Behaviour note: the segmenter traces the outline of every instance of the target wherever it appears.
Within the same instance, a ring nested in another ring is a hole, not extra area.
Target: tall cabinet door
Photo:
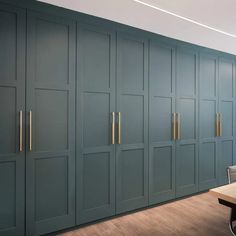
[[[76,183],[77,219],[77,224],[79,224],[103,218],[115,214],[115,146],[112,142],[112,124],[115,124],[115,37],[114,33],[107,30],[87,25],[78,25],[78,39],[77,43],[78,47],[77,53],[78,63],[77,104],[77,143],[76,147],[77,163],[76,167],[77,179]]]
[[[27,47],[27,95],[26,99],[27,103],[27,146],[28,150],[26,158],[26,231],[27,235],[40,235],[75,225],[75,49],[75,23],[57,17],[40,14],[33,12],[28,12]]]
[[[216,114],[218,111],[218,88],[217,71],[218,61],[217,57],[207,54],[200,54],[200,64],[199,87],[199,131],[200,129],[199,137],[199,190],[202,191],[213,187],[217,185],[218,163],[217,157],[218,149],[216,133]]]
[[[0,196],[0,235],[24,235],[24,192],[25,186],[24,182],[25,160],[25,147],[24,145],[20,151],[20,139],[24,142],[24,125],[25,99],[25,16],[25,12],[13,7],[9,8],[4,5],[0,4],[0,78],[0,150],[0,187],[1,191]],[[20,122],[20,111],[22,111],[22,122]],[[22,128],[22,132],[20,132],[20,127]]]
[[[197,171],[198,167],[198,147],[197,120],[198,116],[197,95],[197,55],[193,50],[183,49],[179,48],[177,52],[177,64],[176,68],[177,72],[176,85],[176,111],[180,116],[180,137],[176,144],[177,153],[176,154],[176,195],[179,197],[184,195],[191,194],[197,191],[198,173]]]
[[[146,206],[148,202],[148,118],[148,88],[147,65],[147,43],[145,40],[123,34],[119,34],[117,38],[117,112],[120,112],[120,121],[117,116],[117,123],[120,124],[120,144],[118,141],[116,148],[116,189],[117,213],[118,213]]]
[[[149,204],[154,204],[175,198],[175,142],[173,139],[172,124],[173,120],[172,116],[175,111],[175,49],[169,46],[154,42],[150,42],[149,51],[149,74],[150,86],[149,99],[150,103],[149,116],[149,191]]]
[[[235,136],[235,66],[234,61],[224,59],[220,57],[219,64],[219,113],[221,114],[222,128],[222,134],[219,138],[219,184],[226,184],[228,180],[227,179],[227,173],[226,168],[234,163],[233,156],[234,158]]]

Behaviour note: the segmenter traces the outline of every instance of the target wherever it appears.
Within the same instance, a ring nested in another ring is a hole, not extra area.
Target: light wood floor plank
[[[198,195],[152,208],[112,219],[105,220],[101,222],[87,226],[81,227],[75,230],[65,233],[59,235],[61,236],[231,236],[228,225],[229,214],[230,212],[229,208],[219,205],[217,199],[208,193]]]

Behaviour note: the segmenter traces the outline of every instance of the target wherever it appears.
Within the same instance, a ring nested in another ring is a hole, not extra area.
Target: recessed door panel
[[[35,180],[36,202],[36,220],[38,221],[48,219],[55,217],[66,215],[68,211],[68,196],[67,192],[68,184],[68,157],[61,156],[57,157],[37,159],[35,163],[35,173],[36,177]]]
[[[147,143],[148,139],[147,134],[148,116],[148,100],[147,53],[147,44],[146,40],[138,37],[134,37],[131,35],[119,34],[117,37],[117,88],[116,92],[117,98],[117,112],[120,112],[120,144],[117,135],[116,156],[116,212],[119,213],[142,207],[147,205],[148,198],[147,193],[147,176],[148,154]],[[117,114],[117,129],[119,122],[119,117]]]
[[[25,124],[24,120],[25,116],[25,60],[25,11],[20,9],[1,4],[0,5],[0,89],[0,172],[0,187],[1,191],[0,196],[0,235],[17,236],[24,236],[25,214],[25,195],[24,191],[25,187],[25,131]],[[20,121],[20,111],[22,111],[22,124]],[[22,151],[20,147],[20,140],[22,140]],[[22,131],[22,135],[20,137],[20,127]]]
[[[44,234],[75,225],[75,190],[74,185],[75,141],[75,48],[75,23],[64,19],[41,14],[34,12],[29,12],[28,16],[27,47],[27,86],[27,137],[28,147],[26,167],[26,197],[27,207],[26,205],[27,219],[26,232],[28,235],[39,234]],[[33,113],[30,121],[29,111]],[[30,151],[30,139],[32,146]]]
[[[35,117],[34,122],[35,126],[34,135],[34,139],[35,151],[51,151],[68,150],[68,113],[67,115],[69,101],[68,92],[64,91],[48,90],[36,89],[35,92],[35,114],[34,112]]]
[[[49,21],[40,17],[36,19],[35,26],[35,58],[36,62],[35,67],[35,80],[40,83],[40,82],[45,83],[67,84],[67,80],[69,71],[68,64],[68,50],[69,38],[68,36],[69,30],[67,26],[62,24],[58,24],[57,22]]]
[[[214,138],[216,133],[215,127],[216,121],[216,101],[212,100],[202,100],[200,103],[200,137],[203,138]]]
[[[233,98],[233,88],[234,83],[233,74],[233,66],[232,62],[228,61],[220,60],[219,65],[219,82],[220,96],[224,98]]]
[[[216,65],[217,61],[216,58],[204,55],[205,56],[202,55],[200,59],[200,96],[203,98],[211,98],[216,96]]]
[[[98,153],[94,154],[88,154],[84,155],[84,173],[83,180],[86,184],[84,185],[83,192],[83,200],[84,208],[86,209],[99,208],[102,206],[109,205],[110,203],[110,188],[109,184],[110,174],[109,168],[110,170],[110,157],[109,153]],[[95,194],[90,194],[92,193],[97,193]]]
[[[121,112],[121,123],[122,121],[121,138],[123,143],[128,144],[143,143],[144,141],[144,99],[142,95],[141,96],[135,95],[123,95],[122,98],[122,104],[123,106]]]
[[[194,139],[196,138],[196,110],[195,99],[179,99],[178,102],[178,109],[180,116],[180,134],[181,140]]]
[[[77,177],[76,189],[77,213],[76,220],[77,224],[85,223],[113,215],[115,214],[115,140],[116,135],[115,122],[115,33],[102,27],[97,28],[90,25],[79,24],[77,28],[77,43],[78,47],[77,54],[77,66],[78,70],[77,87],[77,132],[76,130],[77,143],[76,147],[77,153],[77,167],[76,165]]]
[[[213,140],[213,142],[208,142],[200,143],[199,150],[200,148],[199,155],[199,188],[200,190],[204,190],[212,187],[216,185],[217,183],[217,153],[216,144]]]
[[[108,89],[110,88],[110,52],[111,54],[110,42],[111,38],[108,32],[97,31],[93,29],[86,29],[84,28],[80,30],[81,37],[79,41],[83,44],[83,48],[81,48],[81,53],[83,53],[83,59],[80,63],[82,64],[80,68],[81,68],[83,76],[82,80],[83,82],[84,89],[88,89],[88,90],[93,88]]]
[[[150,120],[150,124],[151,128],[150,133],[151,131],[151,141],[154,142],[159,142],[170,141],[172,138],[172,109],[173,111],[172,104],[172,98],[154,97],[153,96],[151,103],[150,116],[151,114]]]
[[[227,171],[227,167],[233,165],[234,142],[231,140],[227,141],[227,140],[225,141],[221,141],[220,151],[219,168],[219,184],[225,184],[228,182]]]
[[[119,77],[121,81],[120,82],[121,87],[124,91],[127,90],[142,91],[144,88],[144,42],[137,40],[134,38],[123,36],[124,37],[119,37],[119,41],[117,46],[118,48],[118,61],[119,67],[117,68],[118,70]]]
[[[16,56],[17,50],[17,34],[20,32],[17,32],[17,19],[18,15],[17,12],[11,11],[6,11],[1,8],[0,13],[0,49],[1,53],[0,62],[0,83],[4,82],[2,81],[8,82],[12,82],[18,78],[16,78],[17,74],[17,63],[16,59],[17,55]]]
[[[185,144],[179,146],[177,151],[176,180],[176,191],[177,196],[182,196],[188,194],[194,193],[197,189],[196,190],[197,178],[197,170],[196,166],[197,164],[196,145],[192,144]]]
[[[152,93],[158,95],[156,94],[161,95],[161,94],[165,95],[170,94],[173,92],[173,69],[172,71],[173,63],[173,55],[174,53],[172,48],[167,46],[160,45],[156,43],[151,42],[150,47],[150,66],[149,64],[150,70],[149,74],[150,78],[150,84],[151,84],[150,88]]]
[[[144,153],[142,149],[141,150],[137,149],[138,150],[126,150],[121,152],[121,156],[119,157],[121,160],[121,164],[120,168],[122,172],[121,179],[121,193],[122,201],[128,201],[134,199],[143,198],[144,196],[144,172],[145,174],[144,167]]]
[[[222,133],[223,137],[232,137],[233,135],[233,127],[234,129],[233,120],[234,116],[233,111],[233,105],[234,105],[233,101],[221,101],[220,108],[221,106],[221,110],[222,128]]]
[[[0,215],[0,232],[5,229],[8,228],[15,228],[16,226],[15,208],[16,200],[16,166],[14,162],[13,161],[11,162],[0,162],[0,185],[2,189],[0,197],[0,210],[1,208]]]
[[[177,90],[179,95],[186,96],[192,96],[196,95],[196,54],[192,52],[183,50],[179,50],[177,54],[177,81]]]

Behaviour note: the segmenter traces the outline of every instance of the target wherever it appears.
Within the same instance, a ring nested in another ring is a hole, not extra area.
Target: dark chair
[[[229,184],[236,182],[236,166],[230,166],[227,168],[228,180]],[[230,218],[229,227],[231,231],[231,233],[235,236],[236,236],[236,229],[234,225],[233,227],[233,222],[236,221],[236,216],[232,209],[231,208]]]

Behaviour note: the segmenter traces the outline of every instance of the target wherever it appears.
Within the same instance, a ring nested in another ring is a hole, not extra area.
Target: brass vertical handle
[[[29,150],[32,151],[32,112],[30,109],[29,114]]]
[[[22,110],[20,110],[19,115],[19,151],[22,152],[23,150],[23,114]]]
[[[172,116],[172,139],[175,140],[176,140],[176,113],[173,113]]]
[[[219,136],[218,131],[219,131],[218,126],[219,125],[218,118],[218,113],[216,113],[215,127],[216,138],[217,137]]]
[[[221,138],[222,134],[222,117],[220,112],[219,114],[219,135]]]
[[[112,124],[111,131],[111,144],[114,145],[115,143],[115,112],[110,113],[112,114],[112,123],[111,126]]]
[[[121,112],[119,112],[117,113],[118,117],[117,130],[117,144],[121,144]]]
[[[179,140],[181,137],[181,124],[180,113],[177,113],[177,139]]]

